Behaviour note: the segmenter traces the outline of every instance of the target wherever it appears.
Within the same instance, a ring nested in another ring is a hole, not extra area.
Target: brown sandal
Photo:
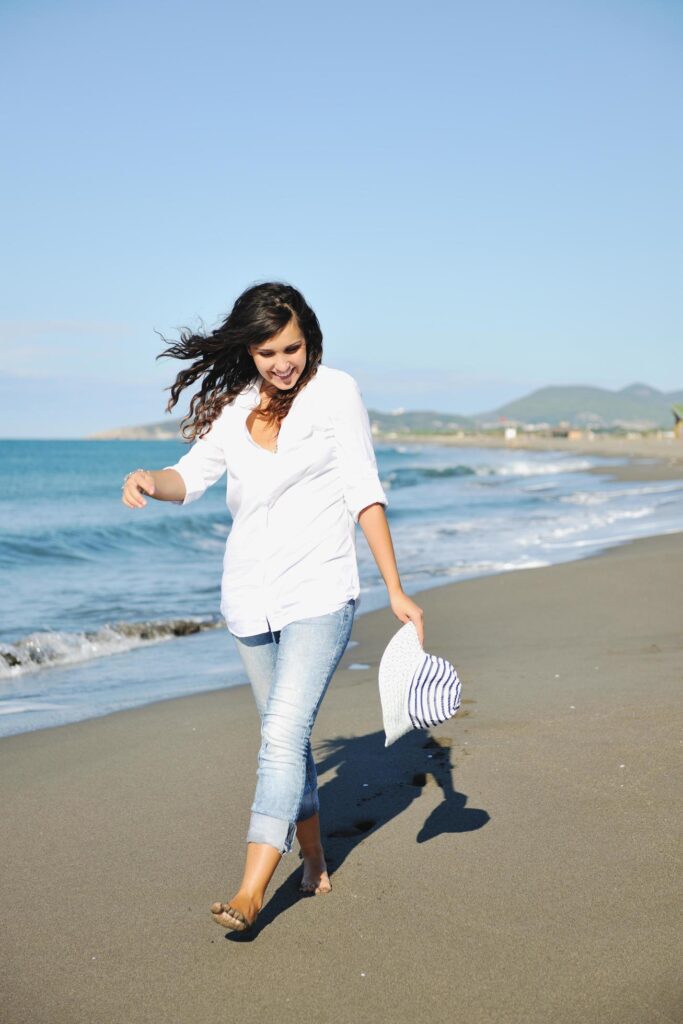
[[[239,931],[245,931],[252,927],[256,920],[257,914],[253,921],[248,921],[244,915],[237,909],[225,903],[219,902],[215,902],[211,907],[211,913],[215,922],[223,927]],[[224,914],[228,917],[227,921],[220,916]],[[233,921],[228,920],[232,917]]]

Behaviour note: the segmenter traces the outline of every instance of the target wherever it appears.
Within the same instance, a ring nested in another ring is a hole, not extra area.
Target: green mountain
[[[683,391],[663,392],[644,384],[635,383],[617,391],[587,386],[552,386],[539,389],[524,397],[505,404],[490,412],[472,417],[479,425],[499,422],[503,419],[517,423],[544,423],[555,425],[564,422],[577,426],[616,427],[643,429],[673,426],[671,406],[683,401]]]

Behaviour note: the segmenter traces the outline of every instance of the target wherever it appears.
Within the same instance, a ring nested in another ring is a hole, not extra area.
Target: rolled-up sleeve
[[[357,524],[361,510],[372,504],[379,503],[388,506],[388,499],[380,481],[368,413],[363,401],[359,385],[351,375],[344,372],[339,374],[330,411],[333,424],[338,461],[346,505]]]
[[[184,500],[172,503],[180,505],[186,505],[202,496],[207,488],[216,482],[226,470],[226,461],[224,447],[220,440],[220,432],[217,419],[206,434],[195,441],[189,451],[180,458],[175,464],[163,467],[165,469],[174,469],[182,478],[185,484],[186,492]]]

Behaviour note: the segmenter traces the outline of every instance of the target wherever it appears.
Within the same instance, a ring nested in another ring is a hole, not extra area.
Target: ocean
[[[231,522],[225,502],[225,476],[187,508],[150,500],[145,508],[131,511],[119,500],[123,475],[140,465],[158,469],[175,461],[188,448],[177,441],[5,441],[0,441],[0,736],[81,720],[154,701],[246,682],[239,657],[219,611],[223,551]],[[379,442],[376,447],[380,476],[389,500],[388,516],[403,586],[407,593],[472,577],[569,561],[633,538],[683,530],[683,482],[617,483],[606,474],[617,459],[552,452],[528,452]],[[360,528],[356,528],[361,594],[357,615],[387,605],[386,591]],[[458,623],[453,624],[454,650],[447,655],[457,664]]]

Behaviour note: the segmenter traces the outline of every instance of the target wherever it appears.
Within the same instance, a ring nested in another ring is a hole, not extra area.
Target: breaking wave
[[[0,678],[9,679],[28,672],[87,661],[117,654],[139,647],[208,630],[221,628],[224,624],[222,617],[216,616],[209,618],[191,617],[179,619],[135,622],[121,622],[82,632],[52,631],[34,631],[12,644],[0,643]]]

